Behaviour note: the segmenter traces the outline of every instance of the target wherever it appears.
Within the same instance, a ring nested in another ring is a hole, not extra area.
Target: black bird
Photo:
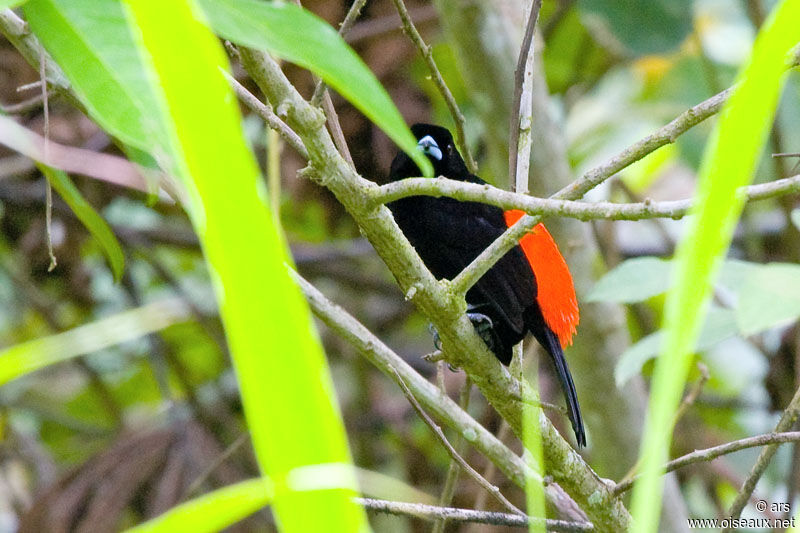
[[[570,420],[579,446],[586,445],[585,432],[575,388],[563,351],[571,342],[579,316],[572,279],[567,266],[550,234],[540,223],[489,270],[467,293],[468,315],[487,346],[504,365],[508,365],[512,357],[512,348],[530,332],[551,356],[566,400]],[[521,211],[506,211],[487,204],[426,196],[411,196],[388,204],[398,225],[434,276],[451,280],[506,230],[525,214]],[[427,124],[415,124],[411,129],[418,141],[418,148],[426,154],[436,174],[450,179],[480,184],[486,183],[470,172],[455,146],[451,133],[445,128]],[[392,160],[389,181],[422,175],[415,163],[402,151]]]

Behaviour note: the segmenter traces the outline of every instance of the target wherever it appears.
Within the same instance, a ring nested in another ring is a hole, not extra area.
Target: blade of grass
[[[65,172],[43,165],[37,165],[51,185],[73,211],[77,217],[97,240],[107,258],[112,270],[115,281],[120,281],[124,268],[124,254],[120,245],[109,226],[105,221],[84,198]]]
[[[743,207],[743,197],[735,191],[750,182],[770,127],[782,86],[782,78],[787,68],[786,54],[798,39],[797,22],[800,18],[800,0],[785,0],[777,6],[759,34],[750,59],[739,77],[740,83],[725,107],[707,148],[701,169],[697,207],[685,239],[681,241],[676,256],[675,284],[667,297],[665,315],[666,336],[662,355],[656,363],[645,433],[641,449],[642,476],[635,486],[632,503],[635,531],[652,532],[657,531],[663,486],[660,468],[666,461],[674,416],[686,381],[691,359],[691,349],[698,335],[703,316],[708,306],[711,284],[730,242],[733,230]]]
[[[261,471],[275,483],[273,506],[281,531],[359,532],[368,529],[364,512],[352,499],[356,493],[351,476],[344,476],[323,490],[302,490],[289,482],[292,471],[310,465],[351,463],[348,447],[327,364],[307,306],[295,284],[289,278],[285,264],[290,261],[286,245],[268,209],[268,198],[253,158],[246,145],[236,100],[220,69],[229,70],[220,42],[200,21],[202,13],[192,1],[126,0],[131,22],[140,38],[140,47],[164,115],[176,162],[176,174],[181,178],[190,198],[189,211],[213,277],[219,306],[238,379],[244,411]]]
[[[432,168],[429,161],[416,147],[417,142],[394,104],[378,80],[355,52],[331,26],[315,15],[292,3],[274,2],[264,2],[260,0],[199,0],[200,4],[205,12],[213,29],[221,36],[238,44],[267,51],[280,58],[308,69],[319,76],[377,125],[403,150],[414,160],[425,176],[432,176]]]
[[[126,531],[126,533],[171,533],[181,531],[190,531],[194,533],[216,532],[232,525],[270,503],[274,490],[268,479],[260,478],[242,482],[216,490],[177,506],[159,516]]]
[[[0,351],[0,386],[21,376],[52,364],[131,340],[189,319],[191,315],[183,301],[179,299],[167,299],[127,311],[57,334],[18,344]]]

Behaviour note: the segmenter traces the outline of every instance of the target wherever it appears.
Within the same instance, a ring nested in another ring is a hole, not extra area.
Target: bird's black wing
[[[389,204],[398,224],[427,266],[437,278],[452,279],[458,274],[507,229],[502,209],[475,202],[462,202],[447,198],[411,197]],[[536,292],[535,279],[532,271],[519,247],[515,247],[491,268],[468,293],[466,302],[481,307],[477,311],[488,315],[494,321],[500,320],[509,333],[519,340],[525,335],[524,310],[535,303]]]

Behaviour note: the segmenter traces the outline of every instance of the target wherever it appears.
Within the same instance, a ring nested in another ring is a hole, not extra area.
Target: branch
[[[463,156],[470,172],[477,173],[477,166],[467,145],[465,134],[465,119],[441,74],[433,58],[431,47],[425,43],[415,26],[408,12],[403,0],[393,0],[397,10],[401,18],[404,30],[422,55],[430,73],[433,81],[443,98],[455,123],[456,133],[456,145]]]
[[[309,159],[308,151],[300,138],[281,118],[276,115],[271,107],[262,102],[225,70],[221,70],[233,89],[239,99],[252,111],[262,118],[269,127],[278,132],[283,139],[305,160]]]
[[[514,192],[525,194],[528,190],[528,181],[531,151],[532,101],[533,77],[533,63],[534,59],[533,44],[534,31],[541,6],[541,0],[532,0],[525,31],[515,71],[515,89],[510,124],[509,147],[509,176],[515,178]]]
[[[547,519],[494,512],[480,511],[447,507],[441,507],[423,504],[399,502],[366,498],[355,498],[355,502],[370,510],[395,515],[414,517],[431,521],[436,520],[449,520],[457,522],[470,522],[513,527],[544,526],[547,531],[568,532],[581,532],[590,531],[594,529],[591,523]]]
[[[732,518],[738,518],[751,496],[759,479],[760,479],[778,448],[778,444],[769,444],[761,452],[757,460],[735,499],[728,512],[728,516]],[[774,433],[780,433],[788,431],[794,424],[800,414],[800,388],[798,388],[775,428]],[[723,531],[728,531],[731,529],[727,528]]]
[[[416,399],[402,378],[393,367],[392,369],[396,376],[396,381],[400,386],[404,394],[418,414],[426,424],[432,430],[453,460],[458,463],[465,472],[476,481],[479,485],[513,513],[522,516],[526,514],[512,504],[500,491],[498,487],[491,484],[469,465],[453,447],[449,442],[439,426],[430,418]]]
[[[632,203],[590,202],[541,198],[512,192],[497,188],[488,184],[482,185],[439,177],[435,178],[409,178],[383,185],[373,197],[376,203],[387,203],[411,196],[428,196],[439,197],[444,196],[463,201],[481,202],[498,207],[504,210],[515,209],[522,210],[531,215],[538,215],[542,217],[567,217],[585,221],[597,219],[614,220],[637,220],[657,218],[679,219],[689,214],[692,207],[692,199],[655,202],[648,200]],[[748,201],[756,201],[789,194],[800,193],[800,174],[794,176],[765,183],[743,187],[740,191]]]
[[[305,169],[303,175],[328,188],[337,198],[354,219],[397,280],[401,289],[433,323],[440,334],[449,363],[462,368],[518,436],[523,436],[522,403],[511,396],[525,397],[521,392],[528,385],[516,381],[491,353],[477,334],[465,314],[466,305],[463,298],[454,294],[446,281],[439,282],[430,273],[395,223],[389,210],[384,206],[376,206],[369,197],[378,192],[378,186],[362,178],[341,158],[324,127],[325,117],[299,95],[272,58],[262,53],[241,48],[242,62],[274,108],[287,109],[286,121],[300,136],[309,151],[311,165]],[[610,531],[626,530],[631,518],[620,500],[612,497],[608,487],[564,440],[541,411],[538,420],[544,446],[545,464],[554,481],[563,487],[586,512],[597,528]]]
[[[800,431],[793,432],[771,433],[746,438],[705,449],[695,451],[668,462],[664,467],[665,474],[692,464],[711,461],[723,455],[754,447],[800,441]],[[639,476],[621,482],[614,487],[613,492],[618,495],[630,489]]]

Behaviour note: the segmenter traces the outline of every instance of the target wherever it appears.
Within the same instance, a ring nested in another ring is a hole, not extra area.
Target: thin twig
[[[451,505],[461,470],[459,463],[455,459],[451,459],[448,469],[443,489],[439,499],[439,505],[443,507],[447,507]],[[470,378],[467,376],[461,390],[459,402],[460,407],[466,412],[468,412],[470,396],[472,385]],[[455,447],[459,455],[463,455],[466,450],[466,440],[463,435],[459,435],[456,442]],[[443,518],[436,521],[431,533],[443,533],[447,519]],[[438,367],[442,367],[441,363]]]
[[[49,159],[50,125],[49,118],[48,88],[45,82],[46,78],[46,72],[47,58],[43,49],[41,49],[39,60],[40,61],[39,70],[41,85],[41,96],[43,105],[44,127],[44,137],[43,152],[45,160]],[[50,262],[47,271],[51,272],[57,267],[57,260],[54,254],[52,238],[52,208],[53,204],[52,187],[49,180],[46,179],[45,188],[46,199],[45,202],[45,216],[46,222],[45,227],[47,250]]]
[[[308,160],[309,156],[305,146],[303,142],[297,134],[284,122],[274,112],[271,106],[267,105],[262,102],[233,77],[229,73],[222,71],[239,99],[250,109],[262,118],[270,128],[278,132],[287,143],[294,148],[303,159]]]
[[[673,424],[674,426],[681,419],[686,412],[696,401],[710,377],[708,368],[705,364],[698,362],[697,367],[701,375],[694,385],[686,395],[679,406],[675,414]]]
[[[692,464],[711,461],[719,457],[745,449],[762,446],[773,445],[790,442],[800,442],[800,431],[793,432],[771,433],[746,438],[701,450],[697,450],[668,462],[664,467],[665,474]],[[613,490],[614,494],[618,495],[630,489],[639,477],[635,476],[616,485]]]
[[[6,114],[22,114],[38,108],[43,104],[43,94],[38,94],[32,97],[15,104],[4,105],[0,104],[0,111]]]
[[[770,444],[762,450],[760,454],[727,514],[730,518],[738,518],[751,496],[759,479],[760,479],[770,462],[778,448],[778,444]],[[795,393],[791,401],[785,410],[773,433],[782,433],[791,429],[800,414],[800,388],[798,388]],[[728,527],[725,531],[731,530]]]
[[[397,10],[401,18],[404,30],[421,53],[431,75],[432,80],[441,94],[455,123],[456,135],[456,143],[465,161],[470,172],[477,173],[477,166],[468,147],[465,135],[465,119],[434,60],[431,47],[425,43],[415,26],[408,12],[403,0],[393,0]]]
[[[528,171],[530,163],[531,143],[532,110],[533,66],[534,59],[533,40],[535,28],[541,6],[541,0],[531,0],[531,6],[521,47],[514,75],[515,90],[511,111],[509,142],[509,177],[514,179],[514,191],[518,193],[526,193],[528,189]]]
[[[322,102],[322,108],[327,118],[328,127],[335,145],[338,150],[350,166],[355,169],[355,164],[353,160],[336,112],[331,99],[329,91],[323,91]]]
[[[221,465],[242,446],[249,440],[249,433],[243,432],[220,454],[194,479],[184,493],[187,498],[193,495],[211,475]]]
[[[396,375],[397,381],[404,393],[416,412],[435,434],[440,442],[445,448],[452,459],[458,463],[464,471],[478,483],[483,488],[508,509],[514,513],[521,516],[526,516],[523,512],[506,499],[497,486],[492,485],[466,462],[449,442],[441,429],[430,417],[424,410],[399,374],[393,367],[392,369]]]
[[[545,527],[547,531],[564,532],[586,532],[594,529],[591,523],[537,518],[513,514],[434,506],[430,505],[363,498],[355,498],[354,500],[368,510],[395,515],[414,517],[427,520],[434,520],[445,519],[457,522],[469,522],[514,527],[526,527],[531,524]]]
[[[352,4],[338,30],[339,35],[345,38],[360,15],[363,8],[367,1],[368,0],[355,0]],[[323,92],[327,90],[327,87],[323,79],[318,79],[314,92],[310,101],[312,105],[319,106],[323,97]]]

